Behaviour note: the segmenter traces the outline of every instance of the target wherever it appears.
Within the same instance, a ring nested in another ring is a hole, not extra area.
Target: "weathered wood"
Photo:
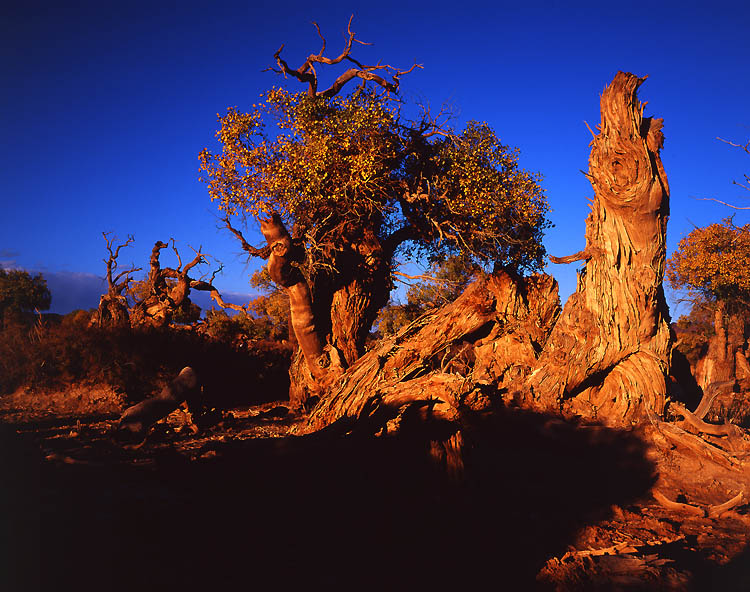
[[[676,402],[672,404],[671,408],[684,417],[688,424],[701,433],[717,436],[738,436],[741,431],[738,427],[732,424],[715,425],[707,423],[697,417],[685,408],[682,404]]]
[[[123,412],[119,424],[118,431],[122,434],[134,435],[138,437],[145,437],[147,431],[154,423],[165,417],[174,410],[183,402],[197,396],[200,389],[197,375],[191,367],[184,367],[176,378],[163,388],[157,396],[150,398],[130,407]]]
[[[668,312],[662,289],[669,190],[659,151],[663,143],[662,120],[643,117],[643,105],[637,100],[636,91],[644,79],[620,71],[602,94],[600,133],[593,139],[588,176],[596,193],[586,224],[586,263],[579,275],[577,291],[569,298],[526,386],[529,401],[542,409],[558,410],[615,424],[634,422],[643,419],[645,407],[659,414],[663,412],[671,346]]]
[[[713,383],[734,382],[738,379],[744,378],[748,370],[747,360],[743,353],[746,329],[744,319],[739,315],[729,313],[726,305],[719,301],[714,312],[714,333],[710,338],[706,355],[698,362],[695,373],[699,386],[705,390]]]
[[[522,280],[500,271],[488,277],[478,279],[455,301],[436,311],[424,315],[365,355],[336,381],[311,413],[304,431],[316,430],[345,417],[367,420],[373,432],[395,426],[408,410],[419,409],[426,422],[456,422],[462,406],[480,408],[487,406],[487,397],[475,391],[477,385],[498,383],[510,376],[523,375],[529,371],[559,309],[556,282],[549,276],[536,275]],[[460,363],[464,357],[469,363]]]
[[[114,237],[110,233],[102,232],[109,255],[104,261],[106,268],[107,292],[101,296],[97,310],[92,316],[90,325],[101,327],[127,327],[130,323],[127,299],[123,294],[132,280],[131,274],[141,270],[133,266],[117,273],[120,250],[130,245],[135,239],[130,235],[124,243],[114,246]]]
[[[707,513],[704,509],[694,505],[670,500],[660,492],[655,489],[652,493],[654,499],[664,507],[672,511],[694,515],[694,516],[705,517]]]
[[[703,389],[703,395],[694,413],[697,418],[702,420],[708,412],[715,398],[724,390],[731,390],[733,386],[733,381],[724,381],[722,382],[715,382],[708,385],[708,387]]]

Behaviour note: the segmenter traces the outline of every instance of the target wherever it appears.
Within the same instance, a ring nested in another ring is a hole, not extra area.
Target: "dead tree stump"
[[[494,396],[556,413],[569,413],[620,425],[638,421],[650,412],[661,414],[664,409],[672,343],[668,312],[662,288],[668,208],[668,182],[658,153],[663,143],[662,120],[643,117],[643,108],[635,94],[643,79],[620,71],[601,97],[602,122],[592,144],[589,175],[596,194],[587,223],[585,250],[557,262],[586,261],[576,290],[560,314],[556,283],[548,275],[519,278],[502,271],[472,284],[454,303],[423,317],[361,358],[323,392],[304,429],[309,432],[346,418],[373,431],[399,429],[401,419],[416,408],[426,424],[433,425],[435,439],[449,440],[457,432],[462,409],[488,408]],[[454,425],[453,431],[444,429],[446,423]]]
[[[669,189],[659,153],[663,143],[662,120],[643,117],[643,105],[637,100],[636,91],[644,79],[620,71],[601,96],[601,124],[592,144],[588,176],[596,193],[586,223],[586,248],[578,254],[552,261],[565,263],[580,260],[587,261],[580,273],[577,290],[569,299],[526,386],[533,402],[545,409],[560,410],[614,424],[625,424],[641,420],[648,409],[660,415],[664,409],[672,343],[668,311],[662,288],[666,250],[666,226],[669,213]]]

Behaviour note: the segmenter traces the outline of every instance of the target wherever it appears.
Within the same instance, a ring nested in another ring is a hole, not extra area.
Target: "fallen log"
[[[711,435],[722,437],[737,437],[741,436],[742,430],[735,425],[726,423],[722,425],[709,424],[700,419],[688,410],[681,403],[675,402],[671,406],[676,412],[684,417],[687,423],[700,432]]]
[[[432,414],[456,420],[460,406],[465,404],[476,409],[485,408],[491,403],[487,396],[470,396],[477,384],[497,384],[506,376],[525,375],[535,361],[540,342],[546,338],[559,310],[556,281],[542,274],[521,279],[499,270],[490,276],[478,279],[453,303],[421,317],[362,357],[338,379],[314,409],[300,431],[309,432],[317,430],[344,417],[361,417],[364,410],[368,410],[368,417],[389,417],[388,421],[400,415],[413,404],[422,407],[428,402]],[[468,358],[471,364],[451,363],[463,356]]]
[[[182,369],[178,376],[161,390],[157,396],[150,398],[130,407],[123,412],[118,427],[118,438],[128,440],[145,438],[148,430],[152,425],[179,407],[183,402],[196,398],[200,389],[197,375],[193,369],[189,366]]]

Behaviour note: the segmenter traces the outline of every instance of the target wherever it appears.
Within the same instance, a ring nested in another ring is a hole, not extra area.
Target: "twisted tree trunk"
[[[600,133],[593,139],[588,175],[596,194],[586,226],[586,248],[580,254],[557,261],[587,260],[580,274],[577,290],[568,301],[527,384],[531,399],[546,409],[562,410],[615,424],[639,421],[648,409],[660,415],[664,408],[671,347],[668,311],[662,287],[666,251],[665,247],[669,189],[659,153],[663,144],[662,119],[643,118],[643,107],[635,95],[643,79],[620,71],[602,94]]]
[[[344,430],[352,429],[367,433],[419,432],[431,444],[430,453],[451,472],[459,472],[462,467],[461,413],[465,410],[481,412],[489,409],[507,385],[530,372],[559,312],[557,284],[551,276],[541,275],[522,278],[500,271],[472,283],[458,299],[442,308],[424,315],[365,355],[343,374],[324,395],[299,431],[306,432],[317,430],[335,422],[341,423]]]
[[[290,368],[290,402],[293,408],[301,409],[317,402],[319,395],[342,370],[357,361],[364,352],[366,338],[379,310],[387,301],[389,290],[389,270],[377,239],[366,235],[353,244],[346,243],[344,248],[335,253],[329,269],[313,274],[309,281],[298,268],[304,259],[303,249],[295,244],[278,214],[261,222],[261,228],[270,249],[268,269],[273,281],[286,290],[290,298],[290,320],[299,349],[293,358]]]
[[[671,348],[669,318],[662,288],[668,208],[668,184],[658,153],[663,143],[660,120],[645,118],[635,92],[644,79],[620,72],[601,97],[602,125],[592,144],[589,176],[597,194],[587,224],[585,251],[558,261],[586,260],[577,289],[560,314],[555,281],[547,275],[520,279],[502,271],[472,284],[456,302],[423,317],[364,356],[333,383],[315,407],[304,430],[316,430],[337,421],[373,432],[399,430],[417,416],[433,442],[441,442],[443,458],[456,458],[459,447],[462,410],[483,410],[499,399],[554,412],[567,412],[619,425],[638,420],[648,412],[663,413]]]

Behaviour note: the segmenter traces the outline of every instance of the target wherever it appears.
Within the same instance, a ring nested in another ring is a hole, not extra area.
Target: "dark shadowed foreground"
[[[737,553],[737,549],[702,550],[698,536],[649,498],[656,471],[639,434],[593,425],[575,425],[525,411],[501,411],[493,420],[476,420],[468,435],[465,481],[453,482],[430,459],[423,441],[400,437],[364,438],[337,435],[336,427],[305,437],[284,436],[294,423],[281,407],[266,405],[237,412],[222,425],[197,435],[161,423],[141,448],[123,449],[108,439],[115,422],[97,417],[0,427],[0,459],[3,478],[2,520],[11,526],[3,531],[1,573],[4,590],[194,590],[256,589],[259,584],[277,589],[304,587],[337,589],[478,588],[481,584],[506,589],[703,589],[704,583],[724,578],[723,590],[747,581],[747,552],[722,568],[716,562]],[[563,558],[571,548],[603,548],[636,538],[644,544],[623,555]],[[556,560],[555,578],[544,578]]]

